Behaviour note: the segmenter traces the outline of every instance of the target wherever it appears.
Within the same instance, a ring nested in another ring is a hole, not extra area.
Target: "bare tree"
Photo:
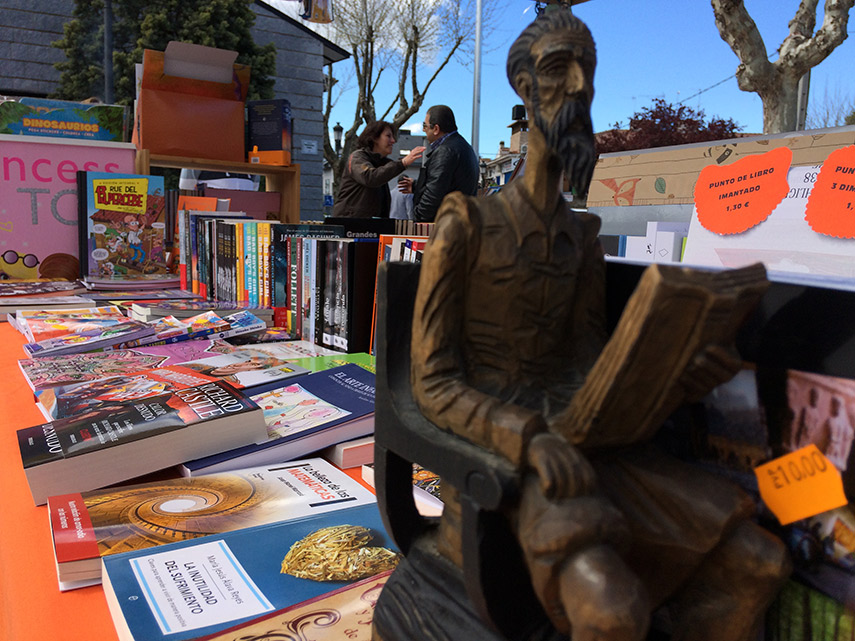
[[[465,63],[470,61],[474,46],[475,0],[338,0],[335,5],[334,22],[329,25],[308,25],[349,52],[352,60],[326,67],[325,77],[326,93],[323,109],[324,131],[324,157],[333,169],[336,189],[347,158],[355,146],[357,135],[363,124],[379,119],[389,120],[397,129],[422,108],[428,91],[437,77],[454,58]],[[335,152],[329,134],[331,112],[344,91],[356,88],[352,123],[344,131],[340,158]],[[381,78],[390,75],[396,79],[397,90],[394,96],[383,104],[377,104],[377,87]],[[482,0],[484,18],[482,28],[485,40],[493,28],[493,9],[501,0]]]
[[[779,56],[774,62],[770,62],[764,42],[755,23],[744,6],[744,0],[711,0],[717,27],[721,36],[730,46],[740,61],[736,74],[740,90],[758,93],[763,103],[764,133],[774,133],[794,130],[796,125],[798,82],[804,74],[823,60],[846,39],[849,14],[855,0],[825,0],[823,25],[814,33],[818,0],[801,0],[795,16],[789,23],[789,33],[778,49]]]
[[[808,107],[806,122],[806,129],[816,129],[840,126],[846,124],[846,118],[855,111],[855,97],[841,90],[839,86],[831,88],[827,84],[821,97],[814,93]]]

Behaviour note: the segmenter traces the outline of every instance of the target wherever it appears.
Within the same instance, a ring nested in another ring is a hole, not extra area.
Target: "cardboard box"
[[[134,131],[134,142],[139,149],[146,149],[155,154],[244,162],[244,103],[249,85],[250,67],[234,63],[238,53],[231,51],[174,41],[168,44],[165,53],[145,49]]]
[[[283,99],[248,101],[247,106],[248,136],[248,150],[249,162],[257,162],[262,164],[291,165],[292,123],[290,101]]]
[[[95,103],[86,103],[25,97],[14,100],[0,100],[0,134],[26,135],[81,139],[97,141],[127,142],[130,131],[130,112],[128,108],[120,105],[110,105]]]

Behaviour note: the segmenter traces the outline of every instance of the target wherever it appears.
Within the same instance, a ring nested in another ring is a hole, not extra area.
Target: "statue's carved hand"
[[[529,465],[535,470],[539,478],[542,492],[547,498],[567,498],[589,494],[595,485],[595,472],[582,453],[559,436],[551,433],[542,433],[535,436],[530,443],[527,456]]]
[[[719,345],[710,345],[695,357],[686,369],[681,378],[686,394],[686,400],[693,402],[701,399],[717,386],[729,380],[739,372],[742,367],[742,361],[736,353],[735,348],[729,348]]]

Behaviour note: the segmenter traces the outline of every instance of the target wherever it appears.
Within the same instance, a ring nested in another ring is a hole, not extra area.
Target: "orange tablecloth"
[[[15,430],[43,422],[43,417],[36,407],[33,395],[17,365],[17,360],[23,357],[23,337],[4,321],[0,326],[0,468],[3,482],[0,486],[0,622],[0,637],[5,641],[43,640],[82,641],[113,641],[117,638],[101,587],[97,586],[61,593],[58,588],[46,507],[33,505],[21,463]]]
[[[18,367],[17,360],[23,357],[23,337],[5,321],[0,326],[0,455],[2,479],[0,486],[0,641],[56,640],[61,641],[113,641],[117,639],[101,586],[95,586],[62,593],[58,588],[46,506],[34,507],[22,467],[16,439],[16,429],[43,423],[43,417],[35,405],[33,395]],[[360,467],[344,471],[361,482]]]

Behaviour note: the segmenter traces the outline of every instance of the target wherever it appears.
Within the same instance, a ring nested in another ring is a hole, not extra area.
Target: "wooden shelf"
[[[281,194],[279,218],[282,223],[300,223],[300,166],[295,164],[288,166],[279,166],[199,158],[168,156],[151,153],[147,150],[138,150],[136,157],[136,174],[150,174],[150,167],[177,168],[240,173],[266,176],[266,191],[276,191]]]

